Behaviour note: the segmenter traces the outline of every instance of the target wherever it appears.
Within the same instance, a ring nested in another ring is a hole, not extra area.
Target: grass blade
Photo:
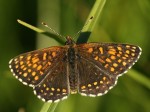
[[[53,38],[62,44],[64,43],[64,42],[63,38],[59,38],[59,36],[53,33],[45,31],[41,29],[27,23],[23,21],[18,19],[18,21],[17,19],[18,23],[32,30],[37,32],[38,33],[44,34],[46,36]]]
[[[148,79],[148,78],[143,75],[145,74],[140,73],[133,69],[129,70],[129,72],[127,74],[132,78],[141,84],[150,89],[150,79]]]
[[[84,25],[82,30],[80,34],[78,40],[77,38],[77,43],[83,43],[87,42],[89,37],[90,37],[91,33],[93,30],[100,17],[100,15],[104,6],[106,2],[106,0],[97,0],[94,5],[85,23],[85,25]],[[94,18],[90,21],[89,21],[92,16]]]
[[[44,103],[44,105],[42,107],[40,112],[54,112],[55,109],[58,103]]]

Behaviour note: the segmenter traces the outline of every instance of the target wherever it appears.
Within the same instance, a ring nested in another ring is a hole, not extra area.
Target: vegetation
[[[0,60],[0,112],[43,112],[48,110],[49,107],[49,112],[53,112],[55,109],[55,112],[111,112],[149,112],[150,110],[150,94],[150,50],[149,50],[150,35],[149,31],[150,27],[150,4],[149,0],[139,1],[141,0],[125,0],[127,1],[119,0],[107,0],[105,4],[105,0],[89,1],[91,0],[60,0],[38,1],[19,1],[0,1],[0,9],[1,15],[0,20],[0,52],[1,50]],[[92,98],[90,97],[85,97],[78,94],[76,95],[70,95],[68,99],[60,102],[57,104],[44,103],[36,97],[33,93],[32,88],[25,86],[17,80],[13,76],[8,67],[8,63],[11,58],[25,52],[30,51],[37,49],[51,46],[64,45],[63,42],[66,40],[61,41],[54,39],[50,32],[47,36],[47,33],[38,33],[17,23],[17,19],[20,19],[39,28],[43,31],[47,31],[47,29],[40,23],[44,21],[46,23],[57,32],[64,36],[69,35],[74,37],[78,31],[82,28],[91,15],[94,15],[95,20],[93,19],[82,31],[82,32],[90,30],[91,34],[88,39],[88,42],[109,42],[128,43],[137,45],[141,47],[143,51],[141,56],[138,62],[124,75],[118,79],[118,84],[104,96]],[[50,34],[53,38],[48,38]]]

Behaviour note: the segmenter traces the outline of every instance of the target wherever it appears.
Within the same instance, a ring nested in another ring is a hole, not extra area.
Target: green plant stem
[[[106,0],[96,0],[96,1],[88,17],[82,30],[80,34],[78,39],[77,40],[78,45],[79,43],[83,43],[87,42],[91,34],[91,33],[93,30],[100,17],[100,15],[104,6],[106,2]],[[94,19],[89,19],[92,18]]]
[[[150,79],[148,79],[148,78],[143,75],[145,74],[140,73],[133,69],[130,69],[128,73],[127,74],[132,78],[141,84],[150,89]]]
[[[32,30],[33,30],[39,33],[44,33],[45,31],[38,28],[23,21],[18,19],[17,21],[19,21],[17,22],[24,26],[31,29]]]
[[[62,44],[63,42],[64,44],[64,42],[63,38],[59,38],[58,35],[54,34],[55,33],[48,32],[38,28],[23,21],[18,19],[18,21],[17,19],[18,23],[34,31],[38,33],[43,34],[46,36],[54,38],[56,40]]]
[[[96,1],[88,17],[84,26],[84,27],[81,32],[88,32],[86,31],[91,32],[92,32],[94,28],[100,17],[100,15],[104,6],[106,2],[106,0],[96,0]],[[91,17],[93,17],[92,21],[88,23],[88,22]],[[86,24],[87,23],[89,24]]]
[[[44,103],[44,105],[42,107],[40,112],[54,112],[55,109],[58,103]]]

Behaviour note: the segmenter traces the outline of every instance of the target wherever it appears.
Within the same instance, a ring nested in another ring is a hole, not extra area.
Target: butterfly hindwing
[[[57,65],[58,66],[55,66],[52,70],[48,72],[46,77],[45,77],[41,83],[34,87],[34,92],[38,97],[44,101],[52,102],[56,102],[60,100],[60,99],[64,99],[67,98],[67,97],[69,93],[68,76],[66,75],[68,75],[66,71],[68,65],[66,63],[62,62],[58,62]]]
[[[79,91],[78,89],[79,93],[80,93],[85,96],[99,96],[107,93],[109,89],[111,89],[116,83],[116,77],[110,75],[105,73],[97,66],[93,63],[83,58],[81,58],[77,65],[78,67],[79,77],[78,81],[79,79],[79,86],[78,84]]]

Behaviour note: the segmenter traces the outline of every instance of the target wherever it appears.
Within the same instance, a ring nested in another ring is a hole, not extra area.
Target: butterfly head
[[[65,45],[71,45],[75,44],[75,41],[69,36],[67,36],[66,39]]]

